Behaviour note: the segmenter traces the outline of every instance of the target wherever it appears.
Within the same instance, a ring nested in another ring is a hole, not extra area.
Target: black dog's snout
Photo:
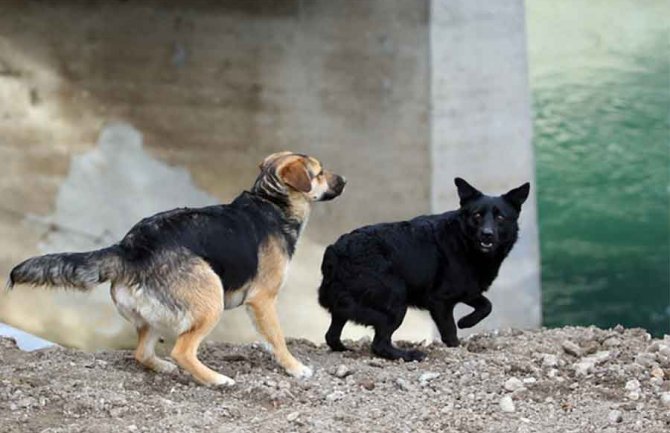
[[[481,236],[482,240],[487,241],[492,241],[494,238],[494,233],[492,229],[488,228],[483,228],[481,231]]]

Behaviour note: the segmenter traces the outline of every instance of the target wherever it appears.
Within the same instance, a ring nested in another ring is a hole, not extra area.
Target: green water
[[[537,167],[537,184],[541,242],[544,323],[548,326],[570,324],[612,326],[618,323],[646,328],[656,335],[670,332],[670,34],[670,2],[637,0],[577,1],[527,0],[531,84],[535,114],[534,125]]]

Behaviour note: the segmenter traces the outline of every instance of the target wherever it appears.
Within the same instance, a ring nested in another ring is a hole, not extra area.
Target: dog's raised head
[[[313,157],[288,151],[270,154],[259,165],[261,172],[253,188],[262,192],[271,197],[303,198],[309,201],[324,201],[331,200],[342,193],[346,184],[345,178],[324,169],[320,161]]]
[[[522,205],[529,195],[530,185],[526,183],[500,196],[487,196],[461,178],[454,178],[460,200],[460,206],[459,214],[462,227],[467,237],[473,244],[474,248],[486,254],[502,250],[507,253],[517,239],[518,229],[518,219]]]

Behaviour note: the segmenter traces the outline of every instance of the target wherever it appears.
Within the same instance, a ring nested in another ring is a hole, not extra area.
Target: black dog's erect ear
[[[502,194],[502,198],[512,205],[517,211],[520,211],[521,205],[525,202],[528,197],[530,188],[530,184],[527,182],[522,185],[516,188],[511,190],[503,195]]]
[[[462,206],[469,201],[480,197],[483,194],[463,179],[458,177],[453,180],[457,188],[460,201],[460,205]]]

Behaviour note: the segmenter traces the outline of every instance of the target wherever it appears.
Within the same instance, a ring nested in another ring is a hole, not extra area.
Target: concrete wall
[[[532,194],[523,208],[520,220],[520,239],[503,265],[499,276],[490,289],[489,296],[494,306],[492,315],[472,330],[504,326],[535,327],[541,323],[539,259],[534,163],[529,87],[528,83],[524,5],[522,0],[488,1],[484,0],[451,2],[432,0],[431,5],[430,36],[431,50],[431,138],[432,184],[431,205],[434,212],[459,207],[453,180],[455,176],[463,177],[484,192],[501,194],[530,180]],[[467,311],[465,306],[456,312]]]
[[[366,223],[402,219],[446,207],[454,189],[432,170],[431,160],[459,161],[473,156],[456,151],[468,143],[495,144],[494,136],[506,128],[452,119],[453,128],[465,137],[470,128],[488,132],[490,141],[446,139],[442,113],[464,106],[470,114],[477,108],[464,93],[452,94],[438,90],[438,78],[449,81],[447,88],[462,88],[460,76],[446,74],[454,65],[436,55],[453,49],[454,58],[468,55],[457,45],[460,32],[487,54],[491,45],[523,55],[522,29],[505,46],[488,33],[480,41],[468,22],[485,31],[479,13],[454,15],[454,29],[444,17],[449,10],[473,11],[471,3],[507,13],[500,18],[511,26],[523,21],[521,2],[455,2],[386,0],[310,1],[134,2],[18,1],[0,2],[0,99],[11,102],[0,107],[0,160],[7,162],[0,172],[0,273],[5,275],[12,265],[28,256],[45,252],[96,248],[116,240],[142,216],[177,206],[226,202],[252,183],[263,155],[286,148],[313,154],[349,179],[348,191],[338,200],[316,206],[280,300],[281,315],[287,335],[321,339],[329,319],[318,307],[315,296],[323,247],[343,232]],[[114,311],[105,286],[88,295],[21,288],[0,298],[0,320],[66,344],[91,348],[133,344],[135,335]],[[231,341],[250,341],[255,335],[243,310],[227,311],[214,336]],[[481,89],[480,104],[514,95],[517,88],[524,96],[525,63],[517,61],[503,70],[511,84],[519,73],[518,86],[501,95],[491,85]],[[428,339],[432,331],[425,314],[410,314],[398,338]],[[484,189],[515,186],[517,178],[490,183],[483,177],[468,177]],[[527,106],[500,121],[529,122]],[[456,166],[434,166],[450,179]],[[359,336],[362,330],[348,326],[347,336]],[[517,149],[526,153],[527,137]]]
[[[259,160],[272,151],[291,149],[313,154],[350,180],[346,194],[337,201],[316,206],[281,300],[286,334],[320,339],[329,322],[316,303],[322,248],[343,232],[365,223],[404,218],[429,211],[430,165],[428,130],[428,5],[424,2],[386,1],[239,1],[217,2],[53,2],[9,1],[0,3],[0,96],[7,102],[0,109],[0,158],[8,162],[0,172],[0,274],[5,275],[13,264],[35,253],[95,248],[118,239],[141,217],[170,207],[228,201],[254,181]],[[121,344],[135,337],[114,311],[105,286],[88,295],[20,289],[0,301],[0,320],[64,343],[92,347]],[[217,336],[246,341],[255,335],[243,310],[227,312]],[[407,337],[427,336],[426,327],[409,323]]]

